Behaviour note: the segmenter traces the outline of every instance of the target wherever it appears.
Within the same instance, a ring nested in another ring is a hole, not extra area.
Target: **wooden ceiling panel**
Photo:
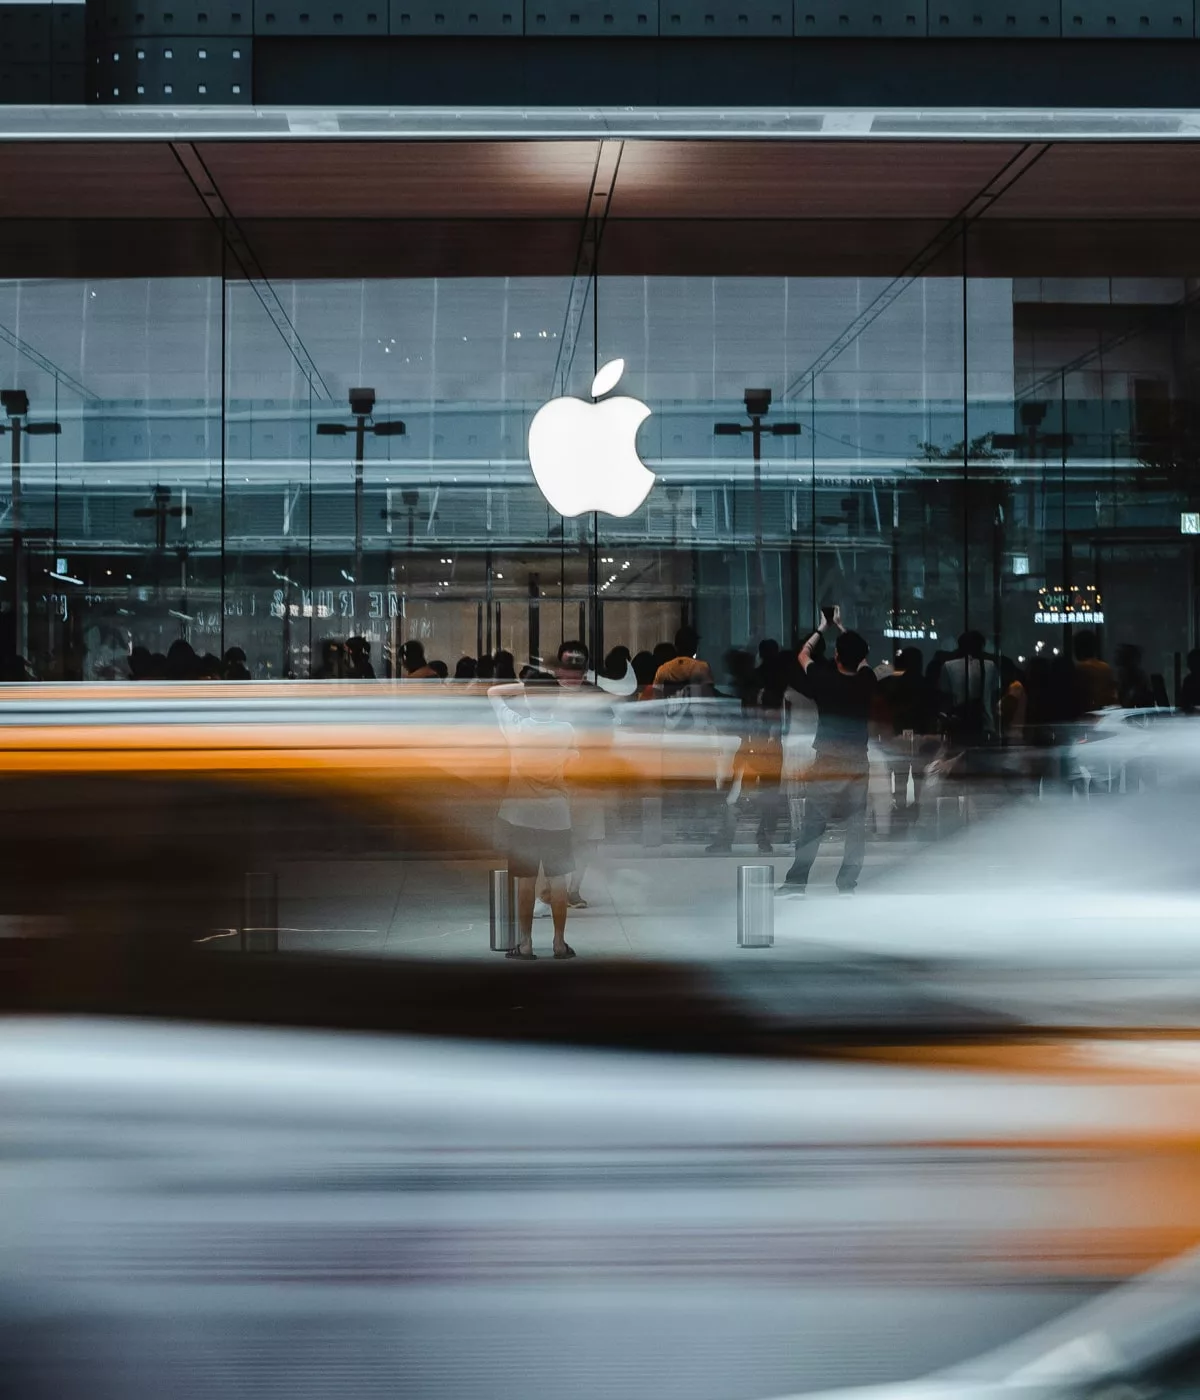
[[[884,142],[637,142],[625,144],[612,211],[616,217],[849,219],[860,218],[950,218],[967,204],[1020,148],[1013,144]]]
[[[990,217],[1077,219],[1188,219],[1200,217],[1200,143],[1066,143],[1053,146],[990,208]]]
[[[12,142],[0,144],[0,218],[208,218],[205,209],[167,142],[94,142],[88,143]]]
[[[274,279],[315,278],[338,280],[350,275],[366,278],[493,277],[569,277],[574,269],[579,243],[579,223],[566,220],[399,220],[362,219],[341,221],[243,220],[240,225],[267,276]]]
[[[443,218],[580,217],[585,214],[598,142],[435,142],[417,143],[354,142],[246,143],[200,143],[200,153],[233,215],[248,218],[314,217]]]

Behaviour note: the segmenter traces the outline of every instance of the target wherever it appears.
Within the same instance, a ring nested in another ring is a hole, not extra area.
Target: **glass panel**
[[[132,646],[164,657],[174,640],[207,631],[219,641],[221,498],[219,428],[220,282],[210,277],[82,281],[24,280],[0,284],[0,322],[6,329],[4,381],[28,398],[28,412],[6,416],[9,453],[20,452],[21,465],[8,482],[7,653],[25,656],[37,676],[66,679],[125,678]]]
[[[505,648],[524,660],[542,646],[540,617],[556,608],[561,617],[587,604],[587,567],[575,529],[550,512],[530,476],[524,445],[530,418],[561,378],[590,378],[590,332],[574,337],[571,365],[561,349],[568,282],[561,278],[496,278],[274,282],[270,301],[251,283],[230,283],[228,548],[245,596],[236,626],[253,674],[343,674],[347,664],[337,647],[353,636],[364,638],[377,676],[397,675],[401,644],[417,643],[428,662],[454,668],[459,658]],[[244,609],[265,604],[268,619],[247,630]],[[254,515],[253,533],[238,534]]]

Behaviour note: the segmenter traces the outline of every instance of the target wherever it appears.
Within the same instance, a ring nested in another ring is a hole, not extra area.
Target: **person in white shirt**
[[[994,661],[984,653],[985,639],[981,632],[966,631],[958,638],[958,651],[943,663],[938,680],[938,693],[945,719],[944,726],[949,740],[965,745],[979,744],[996,733],[994,701],[999,692],[999,673]]]
[[[487,691],[510,751],[510,779],[498,816],[498,842],[507,855],[508,869],[516,884],[519,945],[505,955],[512,960],[535,960],[532,943],[533,912],[539,869],[548,880],[554,931],[553,958],[574,958],[576,952],[566,943],[567,879],[574,867],[570,807],[563,769],[575,751],[575,729],[557,716],[558,683],[549,677],[534,683],[494,685]]]

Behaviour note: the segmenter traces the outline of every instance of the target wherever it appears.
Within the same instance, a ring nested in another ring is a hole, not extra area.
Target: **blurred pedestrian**
[[[559,960],[575,957],[575,951],[566,943],[567,879],[574,865],[569,801],[564,769],[575,748],[575,729],[558,714],[559,686],[552,677],[531,682],[494,685],[487,691],[510,752],[510,778],[498,815],[498,843],[507,856],[509,874],[516,880],[519,945],[505,954],[510,960],[534,961],[532,930],[538,873],[544,874],[549,884],[550,904],[554,923],[553,956]]]
[[[1082,714],[1088,714],[1119,704],[1119,696],[1116,677],[1111,666],[1100,657],[1098,640],[1095,631],[1085,630],[1075,634],[1073,648],[1075,660],[1074,676],[1078,710]]]
[[[1155,708],[1155,698],[1150,678],[1142,667],[1142,648],[1136,644],[1125,643],[1117,645],[1115,678],[1117,685],[1118,701],[1122,708]]]
[[[227,649],[222,659],[222,677],[227,680],[247,680],[251,678],[246,662],[246,654],[242,648],[234,646]]]
[[[692,627],[684,626],[676,632],[674,646],[675,656],[659,666],[653,682],[656,696],[666,701],[665,721],[668,728],[692,727],[695,722],[691,712],[690,701],[704,697],[710,697],[716,692],[711,665],[698,657],[699,635]]]
[[[813,746],[815,757],[806,777],[804,816],[793,859],[780,892],[802,896],[822,838],[830,822],[842,816],[846,824],[844,855],[837,879],[838,890],[846,895],[855,891],[865,856],[866,818],[869,785],[868,736],[876,679],[867,661],[868,645],[861,635],[842,626],[839,607],[834,606],[802,648],[797,659],[819,714]],[[820,666],[813,661],[816,645],[826,631],[837,631],[833,666]]]
[[[352,679],[376,679],[376,674],[370,656],[371,645],[368,639],[360,635],[355,635],[347,639],[345,650],[348,677]]]
[[[476,679],[478,671],[478,663],[474,657],[463,655],[455,665],[454,679],[458,681],[469,682]]]
[[[985,655],[985,637],[975,629],[959,635],[957,652],[941,664],[937,681],[943,732],[951,746],[959,750],[967,750],[989,743],[996,735],[995,701],[998,689],[998,671],[994,660]]]
[[[1188,670],[1181,683],[1178,707],[1183,714],[1195,714],[1200,708],[1200,648],[1189,651],[1186,660]]]
[[[652,652],[644,650],[633,656],[631,663],[637,684],[636,699],[644,700],[653,698],[653,689],[654,679],[657,669]]]
[[[889,778],[892,789],[892,815],[900,822],[914,823],[919,819],[921,794],[927,766],[938,746],[933,708],[923,672],[923,656],[919,648],[909,646],[897,652],[891,672],[877,684],[878,717],[882,743],[888,755]],[[910,776],[913,788],[913,801],[907,802]]]
[[[498,650],[495,654],[493,659],[494,675],[497,681],[504,682],[516,680],[515,658],[511,652],[506,650]]]
[[[343,678],[345,671],[344,648],[338,640],[326,638],[320,644],[320,661],[317,667],[312,673],[312,678],[326,680]]]
[[[167,678],[173,680],[195,680],[199,672],[199,659],[191,645],[183,639],[178,639],[170,645],[167,655]]]

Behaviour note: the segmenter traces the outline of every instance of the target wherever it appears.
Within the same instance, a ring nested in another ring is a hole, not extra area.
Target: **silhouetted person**
[[[198,659],[198,678],[205,680],[219,680],[223,679],[222,663],[219,657],[212,653],[207,653],[202,657]]]
[[[130,653],[128,666],[130,679],[136,681],[143,681],[149,679],[152,657],[149,649],[143,646],[134,646]]]
[[[478,680],[492,680],[496,675],[496,659],[491,655],[485,653],[478,658],[476,674]],[[515,679],[515,675],[505,679]]]
[[[478,665],[475,658],[468,656],[463,656],[456,662],[454,677],[455,681],[472,681],[477,677]]]
[[[1119,704],[1126,708],[1150,708],[1155,706],[1155,698],[1150,679],[1141,664],[1142,648],[1133,643],[1118,644],[1116,652],[1116,679]]]
[[[434,659],[428,663],[429,669],[436,678],[442,680],[446,680],[449,674],[449,670],[446,662],[439,659]]]
[[[775,833],[783,807],[783,796],[780,789],[782,774],[782,715],[787,669],[778,642],[767,638],[758,645],[757,656],[736,649],[728,655],[728,668],[741,702],[742,740],[735,762],[734,789],[754,793],[759,817],[756,832],[756,846],[763,855],[773,854]],[[729,850],[736,830],[736,806],[726,801],[725,844],[718,838],[709,851]]]
[[[1189,651],[1186,660],[1188,670],[1181,683],[1178,707],[1183,714],[1195,714],[1200,708],[1200,648]]]
[[[589,904],[581,891],[582,882],[606,833],[604,802],[593,793],[571,789],[568,785],[571,821],[573,862],[568,881],[567,897],[569,908],[586,909]],[[577,640],[564,640],[557,650],[555,676],[562,691],[580,693],[586,688],[598,700],[596,688],[587,682],[590,652],[586,644]],[[593,743],[597,738],[599,711],[593,715]]]
[[[678,651],[673,643],[664,641],[657,644],[653,650],[652,655],[656,671],[668,662],[676,658]]]
[[[985,639],[980,632],[971,629],[958,637],[958,651],[942,663],[937,681],[945,734],[952,745],[969,748],[986,742],[996,734],[995,701],[997,697],[999,672],[994,661],[984,653]]]
[[[341,643],[332,639],[324,639],[320,645],[320,663],[312,675],[314,679],[342,679],[345,673],[344,658],[344,651]]]
[[[606,678],[616,681],[623,680],[626,674],[627,667],[631,659],[631,654],[628,648],[620,645],[611,649],[605,658],[603,670],[603,674]]]
[[[376,674],[370,656],[370,641],[359,634],[346,639],[345,652],[349,677],[353,679],[376,679]]]
[[[154,653],[151,657],[147,672],[147,679],[155,681],[161,681],[168,678],[168,664],[166,656],[161,653]]]
[[[814,761],[806,777],[804,816],[792,863],[780,892],[802,895],[827,826],[838,817],[845,817],[846,829],[843,860],[836,880],[839,892],[853,893],[865,858],[865,831],[869,781],[868,732],[876,679],[867,662],[868,646],[863,636],[841,627],[840,610],[834,607],[832,622],[823,618],[821,627],[805,643],[797,657],[818,710],[817,730],[813,743]],[[813,650],[823,631],[838,630],[833,666],[814,664]]]
[[[403,644],[400,650],[402,674],[405,679],[435,679],[437,674],[427,662],[423,645],[419,640],[411,639]]]
[[[199,659],[190,644],[182,639],[177,639],[169,648],[166,659],[167,665],[167,678],[173,680],[191,680],[197,677],[199,670]]]
[[[654,677],[657,670],[653,654],[649,651],[644,650],[633,656],[631,663],[638,686],[637,699],[645,699],[652,698]]]
[[[1116,678],[1111,666],[1100,658],[1098,640],[1095,633],[1088,629],[1075,634],[1073,647],[1075,660],[1075,686],[1078,710],[1085,714],[1118,704],[1119,698]]]
[[[519,945],[505,955],[512,960],[533,960],[532,929],[538,872],[547,878],[554,924],[553,956],[559,960],[576,956],[564,938],[567,915],[567,877],[574,866],[570,811],[564,769],[575,748],[575,730],[557,714],[558,684],[552,677],[543,677],[525,684],[509,683],[492,686],[488,693],[510,751],[510,779],[497,819],[498,842],[507,856],[508,872],[516,881]]]
[[[10,653],[0,659],[0,680],[7,682],[25,682],[34,679],[28,661],[22,655]]]
[[[773,639],[764,639],[758,646],[758,664],[756,670],[757,703],[764,711],[773,712],[781,710],[786,689],[791,660],[782,650],[778,642]]]
[[[222,664],[222,673],[225,680],[247,680],[252,679],[246,662],[246,655],[243,649],[237,646],[226,649]]]
[[[494,669],[493,673],[497,682],[508,682],[516,679],[515,659],[512,653],[506,650],[498,650],[494,657]]]
[[[893,787],[892,812],[901,819],[915,821],[919,815],[921,792],[927,766],[937,745],[935,720],[923,669],[923,658],[919,647],[905,647],[897,654],[892,672],[880,681],[877,689],[879,722]],[[909,805],[907,796],[910,773],[913,781],[913,801]]]

